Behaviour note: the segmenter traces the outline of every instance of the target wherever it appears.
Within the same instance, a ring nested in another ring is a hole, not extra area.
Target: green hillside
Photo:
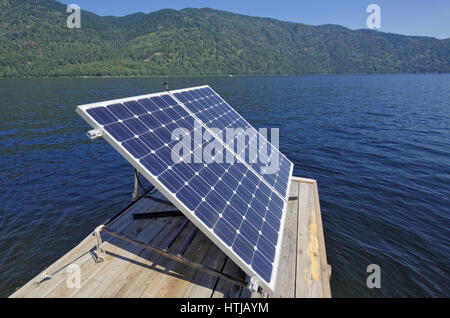
[[[368,30],[352,30],[336,25],[310,26],[301,24],[247,16],[210,9],[163,10],[147,14],[139,13],[122,17],[101,17],[86,11],[81,14],[82,29],[68,29],[66,25],[66,5],[50,0],[0,0],[0,77],[31,76],[69,76],[172,75],[244,74],[371,73],[423,73],[450,72],[450,41],[426,37],[413,37]]]

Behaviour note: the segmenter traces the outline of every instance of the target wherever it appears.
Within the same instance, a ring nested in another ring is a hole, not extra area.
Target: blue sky
[[[342,25],[352,29],[366,28],[366,20],[369,14],[365,10],[370,3],[378,4],[381,9],[381,31],[411,35],[420,35],[433,36],[439,38],[450,38],[450,0],[374,0],[370,1],[360,0],[226,0],[218,1],[196,0],[189,1],[173,0],[156,1],[150,0],[62,0],[61,2],[67,4],[74,3],[79,5],[82,10],[87,10],[103,16],[108,15],[121,16],[137,12],[151,12],[166,8],[180,9],[188,7],[197,8],[209,7],[248,15],[274,18],[279,20],[296,22],[314,25],[326,24],[330,23]]]

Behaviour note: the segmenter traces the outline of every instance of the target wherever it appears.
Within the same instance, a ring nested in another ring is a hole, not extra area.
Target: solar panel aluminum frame
[[[281,251],[284,227],[285,227],[288,200],[291,182],[289,182],[288,187],[287,196],[284,201],[283,215],[280,221],[280,229],[271,276],[271,281],[267,283],[243,260],[228,246],[210,229],[197,218],[194,211],[192,211],[186,206],[149,171],[136,159],[119,143],[115,141],[111,134],[95,121],[87,112],[88,109],[97,107],[106,106],[117,103],[121,103],[131,101],[136,101],[143,98],[150,98],[168,94],[173,98],[172,92],[161,92],[119,99],[81,105],[77,107],[76,112],[94,129],[100,129],[102,133],[101,137],[103,138],[136,169],[141,174],[176,207],[198,228],[217,246],[250,277],[252,278],[254,283],[273,291],[275,290],[276,283]],[[196,118],[182,103],[179,104],[192,116]],[[289,181],[292,176],[293,164],[291,167]],[[195,88],[210,87],[208,86],[200,86]],[[195,89],[194,87],[187,90]]]

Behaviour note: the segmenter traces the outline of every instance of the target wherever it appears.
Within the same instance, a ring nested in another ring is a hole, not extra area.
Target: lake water
[[[280,148],[295,164],[295,175],[318,180],[328,261],[332,267],[331,286],[333,297],[450,296],[449,248],[450,166],[450,75],[332,75],[328,76],[134,78],[74,79],[28,79],[0,80],[0,296],[7,296],[75,246],[99,224],[129,203],[133,184],[133,171],[130,165],[104,141],[91,142],[85,135],[90,128],[75,112],[75,107],[81,104],[154,92],[163,90],[162,83],[168,80],[172,89],[209,84],[256,127],[280,127]],[[367,289],[368,264],[378,264],[381,268],[381,289]]]

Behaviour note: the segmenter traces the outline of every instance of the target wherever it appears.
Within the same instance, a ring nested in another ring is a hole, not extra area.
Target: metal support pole
[[[183,216],[183,214],[181,211],[177,210],[175,211],[164,211],[156,212],[158,211],[147,213],[134,213],[133,215],[133,219],[151,219],[165,217],[172,217]]]
[[[149,250],[163,256],[188,266],[197,270],[199,270],[225,280],[232,283],[243,287],[247,287],[246,283],[234,277],[211,268],[200,263],[194,262],[182,256],[172,254],[166,251],[156,247],[151,246],[147,244],[137,240],[125,234],[115,232],[105,226],[102,231],[119,238],[127,242],[131,243]]]
[[[135,169],[134,180],[134,191],[132,195],[132,201],[136,201],[140,196],[139,191],[139,183],[138,176],[139,172]]]

